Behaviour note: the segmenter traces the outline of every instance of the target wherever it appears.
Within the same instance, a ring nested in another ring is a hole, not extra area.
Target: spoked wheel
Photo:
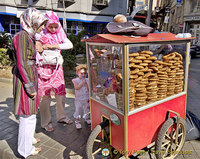
[[[178,131],[176,131],[177,129],[177,118],[169,118],[163,125],[161,128],[160,132],[159,132],[156,144],[156,152],[155,152],[157,159],[174,159],[180,152],[184,144],[186,135],[186,129],[185,122],[181,117],[180,119],[178,127]],[[176,134],[178,135],[177,138],[177,142],[176,139]]]
[[[95,129],[93,130],[88,139],[86,147],[86,152],[88,159],[99,159],[105,156],[109,159],[118,159],[120,155],[119,153],[117,154],[113,153],[113,149],[114,150],[112,146],[110,146],[109,130],[108,123],[109,123],[108,121],[104,121],[103,124],[97,125]],[[104,138],[103,139],[98,136],[102,130]]]

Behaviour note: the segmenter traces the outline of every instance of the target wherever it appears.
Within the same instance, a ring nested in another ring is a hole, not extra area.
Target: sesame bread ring
[[[140,81],[143,79],[143,76],[140,76],[140,78],[139,76],[137,80]]]
[[[157,73],[152,73],[151,72],[150,77],[157,77]]]
[[[135,59],[140,60],[145,60],[147,58],[143,56],[138,56],[136,57],[135,58]]]
[[[146,54],[153,55],[153,52],[151,51],[141,51],[142,54]]]
[[[137,91],[146,91],[146,88],[144,87],[138,87],[134,89]]]
[[[162,64],[161,65],[165,63],[165,62],[157,60],[153,61],[158,64]]]
[[[157,74],[160,75],[167,75],[167,72],[158,71]]]
[[[176,72],[176,75],[183,75],[185,73],[183,72]]]
[[[176,67],[180,68],[183,68],[183,65],[179,65]]]
[[[159,64],[154,62],[152,63],[151,64],[150,62],[149,67],[151,67],[159,66]]]
[[[166,93],[167,91],[167,89],[162,89],[164,90],[160,89],[158,90],[158,94],[161,93]]]
[[[132,71],[130,71],[130,74],[135,74],[139,72],[139,69],[137,68]]]
[[[175,77],[176,80],[183,79],[184,79],[184,76],[179,76],[181,77]]]
[[[148,63],[141,63],[138,65],[143,66],[148,66]]]
[[[134,59],[130,62],[137,63],[142,63],[142,60]]]
[[[144,88],[147,86],[142,84],[138,84],[134,87],[139,88],[137,87]]]
[[[151,72],[149,72],[145,74],[144,77],[144,78],[148,78],[151,74]]]
[[[158,74],[159,79],[164,78],[168,78],[168,75],[166,75]]]
[[[177,69],[177,72],[184,72],[184,70],[182,69]]]
[[[150,78],[149,80],[150,82],[153,81],[158,81],[158,78]]]
[[[155,56],[150,56],[152,57],[148,57],[147,60],[157,60],[157,57]]]
[[[141,54],[140,52],[140,55],[145,57],[148,58],[151,56],[147,54]]]
[[[133,62],[131,61],[135,59],[131,57],[130,59],[129,57],[129,62]]]
[[[173,60],[169,60],[171,61],[168,61],[168,63],[172,63],[173,64],[177,62]]]
[[[163,65],[161,65],[157,66],[158,69],[162,69],[163,67]]]
[[[173,64],[174,66],[181,65],[181,63],[179,62],[177,62]]]
[[[147,96],[141,96],[139,97],[135,97],[135,101],[140,100],[146,100],[147,98]]]
[[[141,69],[145,68],[142,66],[133,64],[129,64],[129,67],[132,67]]]
[[[148,85],[150,86],[157,85],[157,82],[155,81],[151,82],[150,81]]]
[[[143,72],[147,72],[148,71],[148,67],[146,67],[140,70]]]
[[[169,59],[169,60],[174,58],[176,55],[175,53],[171,53],[162,57],[164,59]]]
[[[151,67],[149,68],[154,70],[152,71],[158,72],[160,70],[156,67]]]
[[[144,63],[152,63],[152,60],[143,60]]]
[[[136,79],[134,78],[138,78],[138,75],[129,75],[129,78]]]
[[[136,96],[134,97],[142,97],[147,95],[144,93],[138,93],[134,95]]]
[[[134,57],[139,56],[139,53],[137,52],[133,53],[131,53],[130,52],[129,57]]]
[[[141,76],[145,75],[144,74],[144,72],[138,72],[137,74]]]
[[[135,99],[136,104],[138,102],[145,102],[147,100],[143,98],[141,100],[141,97],[137,97],[139,98]]]
[[[181,61],[183,59],[182,55],[177,52],[174,52],[176,56],[180,58]]]
[[[150,99],[157,99],[157,96],[149,96],[147,99],[149,100]]]

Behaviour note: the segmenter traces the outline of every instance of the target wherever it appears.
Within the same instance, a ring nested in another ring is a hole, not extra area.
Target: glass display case
[[[159,42],[158,41],[138,42],[134,39],[136,44],[127,44],[125,49],[123,44],[109,43],[88,44],[88,62],[90,74],[90,82],[91,88],[90,93],[91,97],[98,101],[102,102],[108,106],[121,112],[124,112],[123,94],[125,84],[126,86],[128,91],[127,95],[128,99],[127,106],[129,112],[174,95],[184,92],[185,78],[185,60],[187,43],[180,41],[166,41],[161,38]],[[125,66],[122,62],[126,62],[127,68],[122,68]],[[124,82],[125,76],[127,76],[125,83]]]

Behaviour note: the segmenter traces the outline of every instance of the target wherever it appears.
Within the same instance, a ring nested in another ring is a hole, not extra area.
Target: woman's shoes
[[[50,132],[54,131],[54,127],[53,129],[52,123],[49,123],[48,125],[44,127],[45,130],[49,132]]]
[[[36,138],[33,138],[33,140],[32,144],[36,144],[40,142],[40,139]]]
[[[58,123],[67,124],[69,125],[73,123],[74,122],[70,119],[66,119],[58,121]]]
[[[32,150],[31,155],[36,155],[41,151],[41,147],[37,148],[34,148],[34,150]]]

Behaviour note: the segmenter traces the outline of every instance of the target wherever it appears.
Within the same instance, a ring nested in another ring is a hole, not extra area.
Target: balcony
[[[104,9],[104,8],[108,7],[108,0],[93,0],[93,6],[100,10]]]

